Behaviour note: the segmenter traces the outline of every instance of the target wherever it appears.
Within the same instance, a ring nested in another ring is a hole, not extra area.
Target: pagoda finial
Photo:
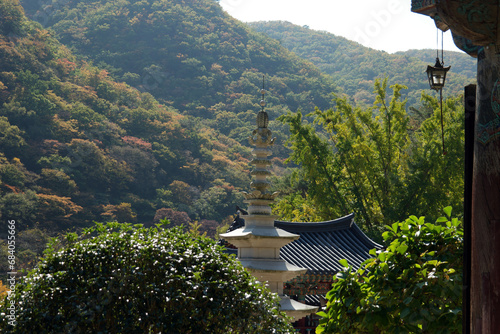
[[[263,76],[263,80],[261,92],[262,96],[260,103],[261,109],[257,115],[257,128],[252,133],[252,135],[249,140],[250,144],[254,146],[261,147],[265,148],[274,144],[275,138],[271,137],[272,133],[268,128],[269,122],[269,118],[267,113],[265,110],[266,103],[265,100],[265,76]]]
[[[269,168],[271,162],[268,157],[272,153],[268,148],[274,144],[275,138],[272,138],[272,133],[268,126],[269,120],[268,115],[265,109],[266,104],[265,99],[265,76],[263,76],[262,88],[261,90],[262,98],[260,102],[261,109],[257,115],[257,128],[252,133],[252,135],[249,139],[250,144],[254,146],[253,155],[256,157],[251,161],[255,166],[255,170],[251,174],[255,176],[255,180],[251,183],[251,187],[256,189],[249,194],[245,194],[246,200],[274,200],[278,193],[269,194],[265,191],[270,187],[270,183],[266,178],[271,175]],[[253,207],[251,203],[249,210],[253,212]],[[265,210],[270,214],[270,208]],[[263,207],[259,206],[259,210]]]
[[[261,110],[258,114],[257,117],[257,127],[260,128],[267,128],[268,126],[269,120],[267,112],[265,110],[266,103],[265,100],[265,92],[266,94],[265,87],[265,76],[263,76],[262,88],[261,91],[262,97],[260,102]]]
[[[266,94],[265,87],[265,75],[263,75],[262,87],[261,91],[262,97],[261,104],[260,102],[262,109],[263,112],[264,110],[264,108],[266,104],[265,101],[265,92]]]

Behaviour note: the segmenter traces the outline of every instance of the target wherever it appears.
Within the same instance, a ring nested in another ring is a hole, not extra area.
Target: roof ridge
[[[318,222],[297,222],[275,221],[275,226],[283,229],[293,233],[292,231],[299,232],[315,232],[326,231],[341,230],[348,229],[352,227],[354,223],[354,213],[333,220]]]

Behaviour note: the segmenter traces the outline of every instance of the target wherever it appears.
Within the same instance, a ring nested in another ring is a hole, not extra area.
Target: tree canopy
[[[376,97],[372,108],[353,107],[344,97],[335,98],[336,107],[324,111],[317,109],[309,115],[314,119],[313,125],[307,122],[300,112],[283,115],[279,119],[289,125],[291,134],[289,143],[292,153],[289,160],[301,165],[301,170],[290,182],[305,181],[305,191],[298,189],[285,196],[275,207],[275,212],[293,220],[304,211],[310,212],[309,221],[318,218],[325,220],[355,212],[358,221],[368,229],[373,229],[401,219],[412,211],[427,212],[430,217],[437,217],[441,208],[451,203],[461,208],[463,181],[463,109],[458,98],[449,98],[444,104],[446,154],[443,154],[439,125],[440,113],[437,100],[427,95],[423,95],[423,121],[409,116],[405,108],[405,101],[401,101],[401,85],[392,85],[393,97],[386,96],[387,80],[376,80],[374,93]]]
[[[0,213],[5,218],[18,219],[18,232],[40,225],[49,234],[65,229],[86,226],[93,220],[102,221],[117,219],[128,222],[139,221],[152,225],[156,210],[169,209],[185,212],[190,219],[221,222],[233,213],[234,209],[228,203],[240,201],[238,191],[249,186],[250,179],[247,173],[250,150],[227,135],[211,128],[192,116],[184,116],[168,103],[162,104],[146,91],[140,91],[113,79],[110,73],[79,58],[53,37],[51,33],[24,16],[23,9],[16,0],[0,0],[0,10],[3,25],[9,24],[9,31],[0,31],[0,58],[2,65],[0,74]],[[182,181],[190,195],[184,202],[177,201],[169,186]]]

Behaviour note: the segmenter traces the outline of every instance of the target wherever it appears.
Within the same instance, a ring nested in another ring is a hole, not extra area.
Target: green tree
[[[446,207],[445,212],[448,217],[441,217],[434,224],[426,222],[425,217],[411,216],[402,222],[392,224],[383,235],[387,246],[385,250],[370,252],[374,257],[364,262],[358,270],[354,271],[344,259],[339,262],[345,267],[337,276],[338,280],[332,285],[332,289],[327,295],[327,311],[318,313],[322,318],[316,333],[461,333],[462,275],[463,231],[460,220],[451,217],[451,207]]]
[[[317,205],[322,216],[326,219],[355,211],[362,222],[369,228],[389,221],[391,217],[387,214],[392,208],[393,197],[397,196],[397,190],[406,171],[403,163],[407,155],[410,142],[408,131],[408,117],[405,112],[404,103],[399,100],[402,86],[392,86],[394,92],[389,104],[386,100],[386,90],[387,80],[375,82],[376,101],[373,108],[353,108],[345,98],[336,98],[336,108],[323,111],[316,109],[314,113],[315,122],[322,127],[323,133],[318,133],[311,125],[303,125],[301,113],[285,115],[280,119],[290,125],[292,135],[290,141],[293,152],[290,158],[301,165],[309,182],[308,194]]]
[[[31,190],[27,190],[26,192],[18,193],[11,192],[4,195],[0,198],[0,214],[3,219],[12,219],[16,220],[16,228],[20,231],[24,230],[34,225],[37,220],[38,198],[35,192]]]
[[[110,186],[113,185],[113,191],[123,190],[131,179],[130,171],[127,165],[119,162],[107,155],[105,151],[99,148],[95,143],[88,140],[77,139],[73,139],[67,147],[68,156],[71,160],[70,171],[68,173],[81,190],[90,191],[109,191]]]
[[[11,125],[6,117],[0,116],[0,150],[8,156],[11,157],[14,155],[14,152],[19,152],[19,148],[27,144],[26,143],[23,137],[23,133],[16,125]]]
[[[84,230],[83,235],[68,234],[65,239],[53,240],[38,266],[17,284],[15,293],[11,297],[16,306],[17,326],[8,325],[6,299],[1,307],[0,328],[3,333],[49,332],[168,333],[283,333],[293,331],[286,317],[279,310],[279,304],[275,295],[255,280],[234,257],[224,253],[222,248],[210,239],[183,232],[180,228],[164,229],[160,227],[145,228],[128,224],[109,223]]]
[[[195,201],[194,206],[196,212],[200,217],[204,217],[221,222],[225,218],[233,213],[234,209],[233,207],[234,203],[241,203],[242,201],[241,194],[237,194],[231,186],[216,184],[221,181],[216,179],[215,185],[202,191],[199,198]]]
[[[409,175],[405,184],[405,191],[401,191],[395,206],[401,214],[407,216],[412,212],[427,212],[430,217],[436,218],[440,208],[449,205],[458,209],[457,214],[462,215],[464,180],[463,176],[464,160],[464,144],[465,140],[464,127],[464,113],[462,96],[445,99],[443,106],[444,132],[444,153],[441,135],[441,113],[438,99],[426,94],[422,94],[423,107],[421,111],[429,116],[420,124],[413,137],[409,162]]]
[[[8,35],[13,34],[18,34],[22,29],[22,23],[24,19],[24,12],[18,0],[2,0],[0,3],[0,34]]]
[[[43,168],[41,172],[41,177],[38,183],[40,186],[44,187],[57,195],[62,196],[66,196],[70,197],[77,194],[78,190],[76,183],[66,174],[60,170]]]
[[[149,150],[139,147],[127,146],[114,146],[110,148],[110,155],[118,161],[125,162],[130,169],[128,175],[133,176],[133,182],[131,187],[131,191],[139,195],[146,197],[150,194],[154,194],[155,187],[157,183],[156,176],[157,176],[156,169],[158,163],[151,152]]]
[[[390,99],[386,96],[387,80],[375,80],[375,105],[370,108],[355,108],[349,104],[346,98],[335,98],[336,107],[325,111],[317,109],[310,115],[314,117],[315,126],[305,123],[300,112],[283,115],[280,119],[291,127],[290,146],[293,150],[290,159],[301,165],[303,178],[307,183],[307,195],[303,201],[284,199],[293,205],[278,205],[275,210],[296,211],[294,204],[314,208],[317,212],[308,215],[329,219],[355,211],[359,222],[369,229],[375,229],[407,216],[409,211],[427,209],[430,216],[437,217],[440,207],[445,206],[447,201],[459,205],[458,199],[462,193],[463,178],[461,169],[463,150],[463,119],[456,99],[447,100],[444,111],[446,122],[445,133],[452,154],[444,155],[440,147],[440,132],[437,101],[429,96],[423,97],[430,115],[418,128],[410,128],[410,118],[405,111],[405,101],[400,101],[402,85],[392,85],[393,94]],[[433,199],[425,200],[431,193]]]
[[[6,159],[2,153],[0,153],[0,180],[1,184],[8,186],[16,187],[22,189],[24,188],[25,184],[29,182],[29,173],[19,159],[15,158],[10,162]]]

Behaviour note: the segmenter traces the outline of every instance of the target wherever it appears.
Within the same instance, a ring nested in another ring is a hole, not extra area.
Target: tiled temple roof
[[[308,223],[298,223],[275,221],[275,226],[288,232],[300,235],[300,238],[281,248],[280,255],[281,258],[291,264],[308,269],[307,274],[321,274],[334,275],[341,269],[340,260],[345,258],[352,267],[357,268],[367,259],[371,257],[369,250],[375,248],[379,249],[384,248],[370,239],[361,231],[354,221],[354,213],[338,219],[324,222]],[[244,214],[236,219],[230,229],[235,229],[244,225]]]
[[[354,214],[350,215],[334,220],[324,222],[310,223],[293,223],[276,221],[275,226],[291,233],[299,234],[300,238],[285,246],[281,250],[280,256],[289,263],[308,269],[308,273],[313,274],[335,274],[342,268],[339,262],[342,259],[346,259],[350,265],[357,269],[366,259],[371,257],[369,250],[374,248],[381,249],[382,246],[374,242],[363,233],[354,222]]]

